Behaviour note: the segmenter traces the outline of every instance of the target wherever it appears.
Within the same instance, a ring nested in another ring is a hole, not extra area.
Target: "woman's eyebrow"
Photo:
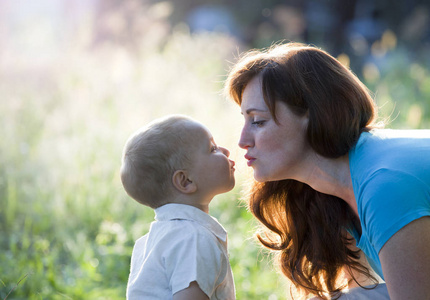
[[[245,111],[246,113],[246,114],[250,115],[249,114],[255,111],[260,112],[268,112],[268,110],[255,108],[250,108]]]

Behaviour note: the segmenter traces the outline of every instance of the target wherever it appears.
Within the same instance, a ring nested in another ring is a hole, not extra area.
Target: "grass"
[[[228,146],[235,160],[240,152],[235,150],[240,118],[236,107],[219,96],[227,61],[235,50],[234,40],[227,36],[216,34],[191,35],[186,32],[177,32],[169,37],[169,41],[151,50],[138,53],[125,51],[120,45],[99,45],[97,49],[88,50],[86,42],[48,60],[38,61],[33,57],[6,49],[11,60],[3,61],[0,88],[3,99],[0,105],[2,119],[0,148],[2,154],[0,160],[0,299],[124,299],[129,270],[129,261],[134,241],[147,232],[153,217],[153,211],[136,203],[124,193],[118,175],[122,148],[127,138],[134,130],[155,118],[169,113],[183,113],[200,120],[211,129],[218,144]],[[234,191],[218,197],[211,206],[211,213],[220,219],[229,232],[229,245],[239,299],[284,299],[283,283],[252,237],[255,222],[239,199],[241,178],[246,175],[238,171],[238,184]],[[253,285],[257,281],[261,282],[260,286]]]
[[[232,61],[238,42],[224,34],[191,34],[183,30],[176,30],[161,37],[145,36],[142,45],[130,51],[118,44],[102,43],[92,47],[86,31],[77,33],[51,51],[54,55],[48,57],[15,48],[14,43],[1,50],[0,84],[2,125],[0,131],[0,299],[124,299],[132,248],[135,240],[147,232],[153,217],[152,210],[139,205],[124,194],[118,175],[122,148],[129,134],[152,119],[171,113],[187,114],[205,123],[213,133],[217,143],[228,147],[237,163],[237,185],[234,190],[216,198],[211,206],[211,213],[220,220],[229,233],[229,248],[238,299],[288,299],[288,285],[272,266],[271,258],[252,238],[256,223],[240,199],[242,185],[248,174],[242,158],[243,154],[236,145],[242,120],[237,108],[219,95],[227,68],[227,61]],[[426,66],[401,60],[393,52],[386,67],[368,82],[378,101],[384,105],[382,111],[384,115],[400,115],[391,123],[395,127],[429,127],[430,91],[428,87],[430,76]]]

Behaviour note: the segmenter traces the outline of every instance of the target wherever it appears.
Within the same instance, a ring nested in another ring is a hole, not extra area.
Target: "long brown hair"
[[[352,72],[329,54],[321,49],[297,43],[287,43],[273,46],[264,50],[253,50],[245,53],[233,67],[226,80],[225,91],[237,104],[241,104],[243,91],[253,77],[261,76],[263,98],[276,122],[275,106],[277,100],[286,103],[294,113],[300,116],[309,113],[307,136],[310,146],[320,155],[330,158],[337,158],[347,154],[357,141],[362,132],[370,130],[376,118],[376,108],[368,90]],[[277,252],[281,270],[296,286],[299,290],[326,298],[328,293],[333,297],[339,296],[342,287],[336,281],[344,268],[363,274],[377,282],[368,269],[358,262],[359,252],[351,250],[352,241],[346,234],[347,230],[357,225],[358,220],[346,202],[334,196],[320,193],[304,183],[289,179],[279,181],[259,183],[255,182],[250,192],[248,203],[249,210],[267,229],[265,235],[256,235],[263,245]]]

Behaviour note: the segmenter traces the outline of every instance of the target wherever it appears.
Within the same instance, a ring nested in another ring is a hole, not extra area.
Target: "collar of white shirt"
[[[227,232],[219,222],[213,217],[199,209],[193,206],[182,204],[173,203],[169,203],[155,209],[155,220],[159,221],[178,220],[188,220],[195,221],[209,230],[214,234],[221,240],[225,242],[227,241]]]

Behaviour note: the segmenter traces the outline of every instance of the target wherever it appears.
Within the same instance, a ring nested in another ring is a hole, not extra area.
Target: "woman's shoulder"
[[[359,139],[356,144],[351,150],[353,151],[359,149],[367,147],[374,147],[376,143],[376,145],[390,145],[400,143],[420,143],[418,142],[426,143],[430,143],[430,130],[426,129],[407,130],[401,129],[374,129],[368,132],[364,132],[360,135]]]
[[[376,129],[369,132],[362,133],[355,147],[353,147],[349,153],[350,166],[353,177],[361,177],[362,173],[367,176],[375,171],[379,169],[391,169],[406,170],[419,168],[423,165],[430,165],[430,130],[404,130],[382,129]]]
[[[387,138],[418,138],[429,139],[430,137],[430,129],[381,129],[377,128],[370,131],[369,132],[371,135],[382,139]]]

